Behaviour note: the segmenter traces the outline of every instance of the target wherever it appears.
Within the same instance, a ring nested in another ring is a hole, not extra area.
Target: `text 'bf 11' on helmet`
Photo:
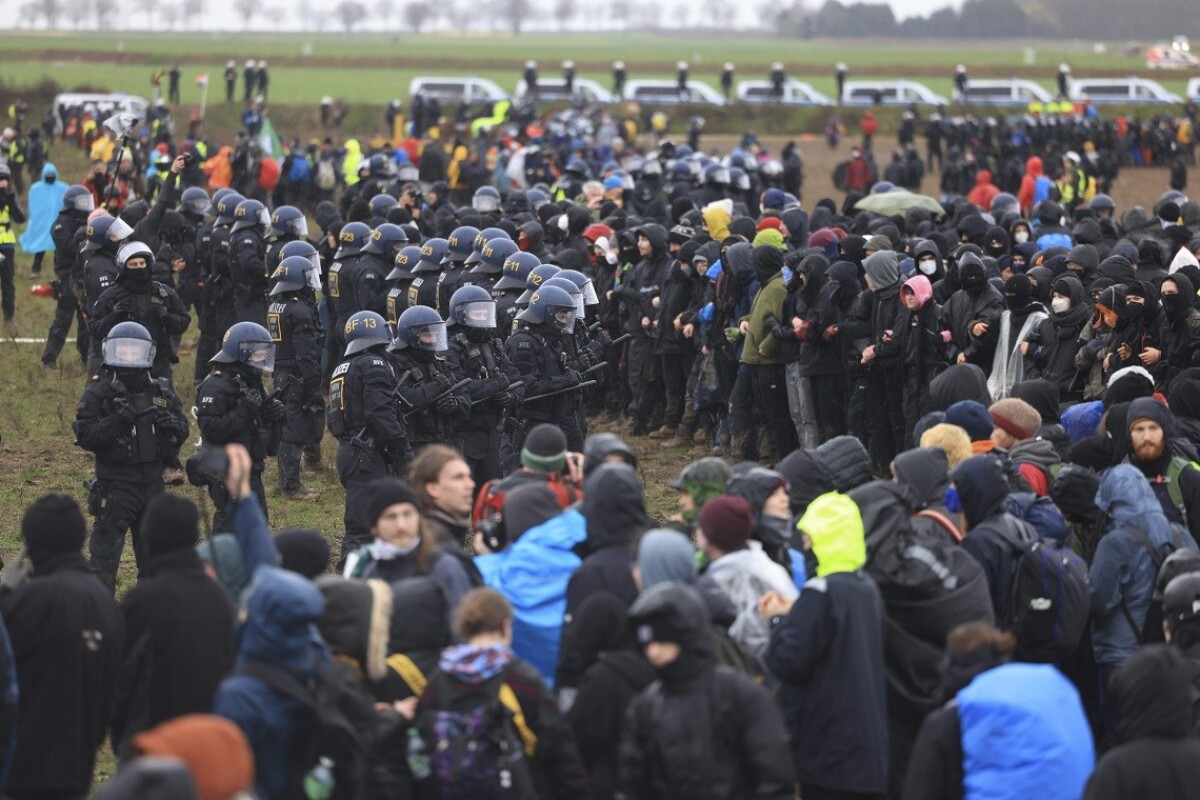
[[[483,186],[476,190],[472,199],[472,205],[473,209],[481,213],[487,213],[495,211],[499,209],[501,204],[501,196],[497,189],[491,186]]]
[[[335,254],[335,259],[341,259],[359,254],[368,242],[371,232],[370,227],[361,222],[350,222],[343,226],[338,236],[339,247]]]
[[[496,327],[496,303],[487,290],[475,285],[465,285],[455,291],[450,300],[449,309],[449,320],[452,324],[475,328],[491,329]]]
[[[273,372],[275,356],[275,346],[268,332],[263,326],[253,322],[244,321],[232,325],[225,334],[220,350],[209,360],[214,363],[240,363],[263,372]]]
[[[310,260],[302,256],[291,256],[282,259],[271,277],[275,284],[270,292],[271,297],[290,292],[296,292],[312,285],[311,273],[315,270]],[[319,286],[319,275],[317,281]]]
[[[494,286],[495,290],[525,289],[530,274],[541,262],[535,255],[525,252],[516,252],[505,260],[502,270],[501,277]]]
[[[504,238],[498,238],[485,243],[481,251],[479,263],[470,271],[475,274],[498,274],[503,271],[503,267],[510,257],[520,252],[517,244],[510,239]]]
[[[377,345],[388,345],[391,341],[391,333],[386,321],[380,314],[370,311],[361,311],[352,315],[345,324],[343,333],[346,344],[344,355],[349,356]]]
[[[264,204],[257,200],[247,198],[238,204],[234,213],[234,223],[232,228],[234,232],[246,229],[257,228],[265,233],[270,228],[271,218]]]
[[[395,257],[393,269],[386,276],[386,281],[410,280],[414,277],[412,272],[421,259],[421,247],[411,245],[403,248]]]
[[[472,253],[474,248],[474,241],[480,232],[478,228],[464,225],[454,229],[447,239],[448,249],[446,254],[442,261],[443,265],[451,263],[464,263]]]
[[[511,240],[511,236],[503,229],[492,227],[481,229],[476,237],[473,246],[473,251],[466,261],[468,265],[480,263],[483,246],[494,239],[507,239]]]
[[[411,348],[435,353],[442,352],[448,349],[447,325],[436,311],[425,306],[414,306],[405,310],[397,320],[395,345],[397,349]]]
[[[421,259],[412,270],[414,274],[418,274],[439,271],[442,263],[449,251],[449,246],[446,239],[438,238],[430,238],[421,247]]]
[[[576,316],[576,307],[570,296],[565,290],[552,286],[546,286],[535,291],[530,299],[529,306],[517,316],[518,320],[532,324],[548,324],[567,334],[573,333]]]
[[[368,242],[363,248],[361,252],[381,255],[388,259],[393,259],[403,246],[409,242],[406,232],[400,226],[390,223],[382,223],[371,234]]]
[[[148,330],[136,322],[126,321],[116,324],[104,339],[102,347],[103,363],[108,367],[130,369],[150,369],[153,365],[156,353],[156,347]]]
[[[291,235],[301,238],[308,236],[307,220],[302,210],[290,205],[283,205],[276,208],[271,217],[271,229],[274,235],[279,236]]]

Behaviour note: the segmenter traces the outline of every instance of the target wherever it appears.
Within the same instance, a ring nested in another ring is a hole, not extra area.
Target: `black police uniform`
[[[386,317],[387,286],[384,279],[394,266],[376,253],[362,253],[358,258],[350,278],[353,282],[353,303],[356,311],[372,311]]]
[[[331,339],[336,340],[338,354],[344,352],[345,346],[343,330],[350,317],[357,312],[354,287],[360,254],[353,254],[334,261],[329,268],[327,275],[327,284],[332,316],[335,321],[331,328]]]
[[[55,245],[54,260],[56,310],[42,357],[43,364],[54,365],[62,350],[74,319],[77,323],[76,348],[82,361],[86,364],[89,347],[89,337],[83,311],[71,286],[71,276],[78,253],[83,244],[87,213],[72,209],[60,213],[51,227],[51,238]]]
[[[146,281],[140,285],[130,283],[123,275],[96,300],[88,325],[92,344],[89,359],[90,372],[98,371],[102,362],[101,346],[109,331],[120,322],[131,321],[143,325],[149,332],[156,346],[156,353],[151,373],[157,378],[171,379],[173,355],[171,338],[182,334],[190,325],[190,317],[175,291],[164,284],[154,281]],[[148,266],[145,271],[148,277]]]
[[[238,321],[234,300],[234,286],[230,263],[231,223],[227,225],[217,225],[212,227],[208,276],[205,288],[205,303],[210,312],[212,320],[212,330],[217,341],[212,354],[215,354],[226,331]],[[207,358],[203,363],[208,364]]]
[[[229,264],[234,287],[234,302],[237,322],[248,321],[265,326],[267,304],[266,295],[269,288],[269,276],[266,263],[267,242],[261,232],[252,227],[231,232],[229,242]]]
[[[399,391],[401,402],[401,411],[409,415],[407,421],[411,446],[415,451],[426,445],[436,443],[458,447],[458,425],[469,416],[471,407],[466,389],[454,394],[438,403],[431,403],[435,398],[460,380],[444,357],[429,351],[410,347],[388,351],[393,367],[401,380]]]
[[[345,491],[344,534],[340,567],[348,554],[371,541],[370,523],[365,517],[372,482],[389,475],[399,475],[412,454],[405,425],[402,420],[394,394],[397,380],[391,360],[384,355],[381,344],[371,350],[354,354],[335,368],[329,389],[329,407],[327,418],[330,432],[340,441],[336,461],[339,478]]]
[[[266,276],[272,276],[277,269],[282,258],[281,251],[283,247],[292,242],[300,240],[300,237],[292,233],[287,233],[273,239],[266,244],[265,258],[266,272]]]
[[[148,501],[164,491],[162,476],[165,461],[170,459],[187,438],[189,427],[179,399],[166,380],[150,378],[148,370],[115,369],[105,366],[90,379],[79,401],[73,429],[79,446],[95,454],[95,475],[89,497],[89,511],[96,517],[89,545],[92,567],[110,588],[114,588],[126,531],[132,532],[134,549],[140,578],[145,563],[139,533],[141,516]]]
[[[464,261],[449,262],[438,276],[437,283],[437,304],[434,308],[444,317],[448,316],[450,299],[458,288],[468,282],[468,268]]]
[[[471,381],[467,388],[471,403],[471,414],[459,426],[461,451],[470,467],[477,486],[502,475],[499,457],[504,415],[516,410],[523,395],[522,386],[509,391],[509,386],[520,379],[520,374],[505,354],[502,341],[485,334],[489,332],[462,326],[453,326],[450,331],[447,361],[453,373]]]
[[[274,385],[288,412],[282,428],[278,457],[280,472],[280,489],[286,491],[299,489],[299,469],[301,453],[306,452],[311,460],[320,461],[320,443],[324,429],[324,405],[321,381],[321,357],[324,345],[324,333],[310,289],[280,295],[268,307],[266,328],[276,345]]]
[[[194,381],[198,384],[206,376],[208,361],[219,349],[223,331],[217,331],[216,310],[209,299],[210,295],[219,290],[219,286],[214,286],[212,277],[214,240],[214,221],[205,221],[197,226],[194,240],[193,251],[199,283],[195,304],[199,334],[197,346],[194,373]]]
[[[282,422],[270,422],[272,404],[278,402],[268,396],[263,386],[260,372],[240,364],[221,364],[213,369],[197,389],[197,424],[205,444],[222,446],[235,443],[245,446],[252,460],[251,488],[258,497],[265,515],[268,515],[265,491],[262,480],[266,457],[277,454]],[[226,514],[229,497],[223,480],[209,475],[208,490],[216,508],[212,529],[213,533],[232,531],[231,521]]]
[[[86,318],[94,317],[94,307],[100,296],[109,288],[114,285],[120,272],[115,260],[115,244],[107,242],[104,246],[82,259],[82,272],[76,274],[77,285],[82,287],[84,295],[83,310]],[[94,373],[96,369],[88,371]]]
[[[388,322],[394,326],[403,312],[409,307],[408,291],[412,277],[405,278],[388,281],[385,285],[386,292],[385,297],[385,310],[382,314]]]
[[[581,382],[579,373],[569,367],[562,334],[550,324],[521,325],[505,343],[505,352],[523,381],[524,397],[528,398],[568,388]],[[528,430],[540,423],[550,423],[561,426],[568,437],[568,446],[575,451],[582,451],[582,440],[574,420],[574,400],[570,391],[537,401],[525,401],[519,418],[510,425],[510,437],[514,453],[519,453]]]
[[[523,293],[524,289],[505,289],[501,290],[491,289],[492,299],[496,301],[496,310],[497,328],[503,338],[513,332],[516,315],[522,310],[517,306],[517,300]]]
[[[408,286],[408,307],[420,305],[438,310],[438,302],[439,298],[438,283],[441,272],[427,272],[417,273]]]

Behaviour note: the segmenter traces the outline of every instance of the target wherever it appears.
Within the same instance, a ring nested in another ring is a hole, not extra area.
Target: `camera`
[[[195,157],[191,152],[182,154],[182,156],[185,167],[191,167],[195,162]]]
[[[475,531],[481,536],[483,543],[490,552],[498,552],[506,547],[508,543],[508,535],[503,517],[499,514],[495,514],[480,520],[475,527]]]
[[[223,447],[218,445],[202,445],[186,460],[185,469],[189,483],[194,486],[206,486],[212,483],[220,483],[224,481],[229,467],[228,457]]]

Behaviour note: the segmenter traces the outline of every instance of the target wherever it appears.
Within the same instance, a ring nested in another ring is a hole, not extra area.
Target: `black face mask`
[[[52,184],[56,182],[57,176],[53,174],[44,177],[44,182],[48,184]]]
[[[1169,315],[1174,316],[1182,306],[1181,303],[1181,296],[1177,294],[1165,294],[1161,296],[1160,301],[1163,307]]]
[[[1144,304],[1131,302],[1126,302],[1126,316],[1131,320],[1139,320],[1145,315],[1146,311]]]
[[[123,282],[130,288],[143,289],[151,283],[152,278],[150,268],[146,268],[126,270],[122,278]]]

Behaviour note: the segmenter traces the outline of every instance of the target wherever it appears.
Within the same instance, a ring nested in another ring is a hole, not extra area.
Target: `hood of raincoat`
[[[297,674],[311,675],[328,661],[328,652],[315,624],[321,617],[325,603],[320,591],[312,582],[294,573],[272,566],[265,565],[258,568],[243,600],[242,620],[238,632],[239,654],[242,659],[260,661],[275,665]]]
[[[599,466],[589,475],[584,484],[584,498],[579,509],[587,522],[587,538],[582,547],[581,555],[614,545],[628,545],[653,524],[645,510],[643,488],[633,468],[625,464],[610,463]]]
[[[858,505],[847,495],[831,492],[819,497],[811,503],[796,527],[809,536],[812,551],[818,560],[817,575],[823,577],[833,574],[858,571],[866,562],[866,545],[862,518]]]
[[[1008,490],[1005,473],[1000,461],[996,457],[988,455],[979,455],[965,460],[958,465],[950,476],[955,486],[970,530],[986,520],[1003,512]]]
[[[897,482],[907,487],[918,508],[923,508],[929,505],[942,503],[949,481],[948,460],[945,450],[935,447],[923,447],[904,452],[896,456],[892,466]]]
[[[1114,699],[1118,716],[1117,738],[1122,744],[1140,739],[1181,739],[1190,735],[1193,703],[1191,695],[1191,676],[1195,670],[1194,664],[1176,648],[1163,644],[1152,644],[1142,648],[1129,657],[1111,679],[1109,689]]]

